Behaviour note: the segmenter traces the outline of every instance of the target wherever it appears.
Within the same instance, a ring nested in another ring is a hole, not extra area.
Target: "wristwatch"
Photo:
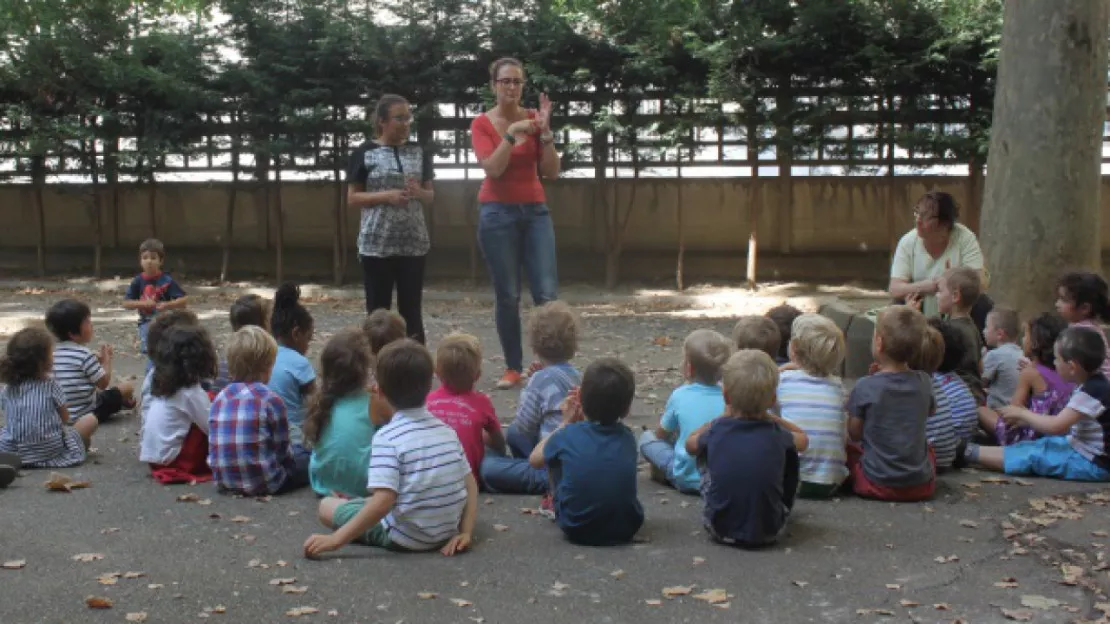
[[[510,133],[507,133],[503,135],[504,140],[508,142],[511,146],[516,144],[516,140],[514,136]]]

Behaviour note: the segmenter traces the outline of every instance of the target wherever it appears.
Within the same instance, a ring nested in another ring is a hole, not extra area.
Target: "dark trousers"
[[[425,256],[399,256],[381,257],[359,256],[363,274],[367,315],[377,309],[391,309],[394,286],[397,292],[397,310],[406,323],[407,335],[423,344],[425,340],[424,328],[422,318],[422,295],[425,264]]]

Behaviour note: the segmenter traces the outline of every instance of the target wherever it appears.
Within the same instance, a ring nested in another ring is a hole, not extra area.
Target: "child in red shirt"
[[[474,335],[454,333],[440,341],[436,351],[436,374],[442,385],[427,397],[427,409],[455,431],[463,448],[472,473],[477,475],[487,446],[504,455],[506,443],[492,403],[488,396],[473,389],[481,374],[482,355],[478,339]]]

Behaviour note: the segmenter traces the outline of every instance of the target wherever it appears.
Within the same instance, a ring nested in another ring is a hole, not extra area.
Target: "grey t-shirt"
[[[863,420],[862,444],[864,452],[861,462],[866,477],[876,484],[893,487],[911,487],[924,484],[933,479],[933,468],[929,461],[926,434],[926,421],[935,408],[930,375],[917,371],[898,373],[878,373],[859,379],[848,400],[847,410],[850,416]]]
[[[987,405],[995,409],[1008,405],[1017,389],[1019,378],[1019,362],[1025,356],[1022,350],[1016,343],[1005,343],[988,352],[983,359],[983,380],[988,387],[987,398]]]

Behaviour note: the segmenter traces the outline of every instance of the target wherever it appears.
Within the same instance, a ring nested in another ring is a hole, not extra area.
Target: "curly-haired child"
[[[7,385],[0,391],[0,410],[6,415],[6,424],[0,431],[0,481],[9,481],[20,466],[30,468],[58,468],[79,465],[85,461],[89,443],[98,426],[96,413],[88,413],[75,420],[71,427],[64,391],[51,375],[53,342],[49,333],[39,328],[26,328],[16,333],[7,344],[5,355],[0,361],[0,381]]]
[[[366,483],[372,440],[377,428],[387,423],[388,419],[374,421],[370,398],[365,383],[373,359],[365,333],[356,329],[348,329],[335,334],[326,344],[320,356],[320,389],[309,401],[304,427],[305,442],[313,448],[309,469],[310,486],[320,496],[363,497],[367,495]]]
[[[154,362],[151,402],[142,431],[140,460],[150,465],[153,479],[164,484],[212,481],[212,473],[207,463],[210,399],[201,382],[214,376],[218,363],[216,352],[207,331],[195,323],[170,326],[158,339],[152,355]]]
[[[147,348],[152,366],[145,376],[140,388],[138,403],[140,415],[140,429],[145,424],[153,398],[152,393],[154,373],[153,364],[158,342],[166,331],[173,326],[182,325],[199,325],[199,319],[194,311],[186,309],[171,309],[160,314],[151,321],[147,330]]]

